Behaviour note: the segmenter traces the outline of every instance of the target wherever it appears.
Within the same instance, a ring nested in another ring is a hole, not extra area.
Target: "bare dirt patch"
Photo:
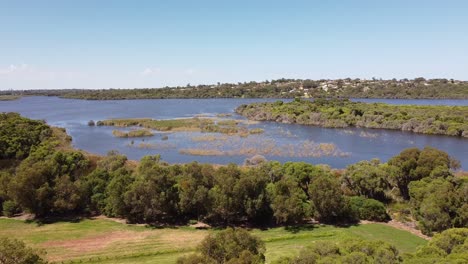
[[[66,258],[63,256],[58,256],[49,258],[50,261],[59,261],[70,257],[81,256],[83,253],[94,252],[101,250],[109,246],[115,242],[134,242],[143,241],[148,235],[149,237],[150,232],[143,232],[121,231],[116,231],[112,232],[89,237],[77,239],[61,241],[49,241],[41,244],[42,247],[47,248],[53,247],[57,248],[61,248],[69,252],[66,256]]]

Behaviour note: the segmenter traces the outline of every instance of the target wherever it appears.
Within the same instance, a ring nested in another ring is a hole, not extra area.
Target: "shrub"
[[[48,263],[40,256],[41,252],[36,251],[31,248],[27,247],[23,242],[16,239],[4,238],[0,238],[0,263],[25,264],[35,264]]]
[[[381,221],[385,221],[389,219],[389,217],[386,212],[385,206],[383,203],[373,199],[370,199],[359,196],[354,196],[349,199],[350,207],[352,212],[362,220]]]
[[[4,216],[11,217],[20,212],[20,209],[17,203],[11,200],[10,200],[3,202],[3,209],[2,211]]]
[[[177,263],[181,264],[198,263],[264,263],[265,259],[264,255],[265,249],[264,243],[258,238],[252,235],[247,231],[243,229],[234,229],[230,228],[223,231],[213,234],[208,235],[201,243],[199,246],[200,255],[195,254],[177,259]],[[193,261],[195,259],[198,261]]]

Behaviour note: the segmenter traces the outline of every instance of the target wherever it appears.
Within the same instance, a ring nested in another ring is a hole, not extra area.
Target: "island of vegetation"
[[[261,121],[270,121],[337,128],[352,127],[360,127],[378,129],[390,129],[415,132],[416,133],[433,134],[464,137],[468,137],[468,106],[430,106],[408,105],[392,105],[381,103],[365,103],[334,99],[335,100],[317,99],[312,101],[297,99],[291,102],[286,103],[279,101],[272,103],[254,103],[247,105],[242,105],[237,108],[236,112],[252,120]]]
[[[237,135],[245,137],[251,134],[258,134],[263,133],[263,129],[255,128],[250,130],[245,126],[240,125],[246,121],[240,120],[213,118],[204,118],[194,117],[192,118],[169,119],[163,120],[158,120],[147,118],[115,119],[103,120],[96,123],[97,126],[133,127],[143,127],[147,130],[136,130],[133,136],[146,136],[147,132],[151,132],[146,129],[154,129],[159,131],[178,132],[189,132],[222,133],[222,134]],[[122,135],[122,137],[129,137],[132,135],[127,135],[121,132],[116,132],[114,136]]]
[[[83,89],[59,90],[0,91],[0,95],[18,94],[23,95],[35,95],[58,96],[65,98],[96,100],[145,99],[194,98],[294,98],[298,97],[311,98],[358,98],[421,99],[468,99],[468,82],[451,79],[427,79],[423,78],[382,80],[373,78],[369,80],[348,78],[331,80],[327,79],[314,80],[308,79],[283,79],[259,82],[220,83],[209,85],[190,85],[173,87],[126,89],[112,89],[90,90]]]
[[[167,164],[158,155],[144,157],[138,162],[130,161],[123,155],[112,151],[105,157],[93,155],[71,148],[70,139],[62,129],[53,128],[41,121],[31,120],[14,113],[0,113],[0,205],[3,216],[10,217],[26,212],[32,214],[39,223],[48,223],[61,217],[89,217],[102,215],[125,220],[129,223],[143,223],[155,227],[178,226],[203,222],[205,226],[261,227],[267,231],[246,231],[238,228],[221,231],[196,231],[192,229],[147,229],[141,226],[125,227],[120,223],[92,220],[75,223],[56,222],[43,228],[16,220],[0,219],[0,235],[21,238],[26,243],[10,238],[0,238],[0,257],[21,256],[41,264],[43,259],[38,249],[51,247],[56,260],[83,258],[87,250],[69,251],[63,249],[74,244],[58,239],[62,233],[78,238],[75,244],[86,245],[85,232],[89,232],[102,241],[120,241],[99,247],[126,245],[135,248],[136,255],[131,255],[123,248],[108,259],[108,255],[94,254],[87,262],[116,263],[120,258],[132,264],[139,258],[174,254],[179,263],[264,263],[268,257],[274,263],[327,263],[357,259],[359,263],[462,263],[467,260],[468,208],[468,178],[466,174],[457,174],[458,162],[446,153],[431,147],[406,149],[383,164],[380,160],[362,161],[352,165],[343,170],[336,170],[324,165],[314,165],[303,162],[288,162],[283,164],[273,161],[249,162],[249,166],[200,164],[196,162],[185,164]],[[359,225],[348,229],[338,228],[332,225],[353,225],[363,221],[383,222],[390,220],[413,225],[429,236],[436,234],[431,242],[417,250],[414,244],[409,252],[401,253],[408,241],[394,239],[409,234],[381,225]],[[134,247],[141,237],[147,237],[166,249],[153,252],[148,245]],[[286,247],[286,241],[295,241],[292,252],[268,251],[268,246]],[[201,244],[183,249],[184,243],[191,243],[190,236]],[[167,233],[165,237],[150,235],[156,230]],[[136,233],[137,237],[130,241],[124,238]],[[392,242],[375,242],[380,237]],[[302,245],[304,249],[300,251],[297,245]],[[31,248],[42,243],[43,247]],[[55,226],[62,231],[56,233]]]
[[[155,135],[149,130],[147,129],[134,129],[136,130],[125,131],[117,130],[113,130],[112,133],[115,137],[125,138],[138,137],[150,137]]]
[[[13,95],[1,95],[0,93],[0,101],[11,101],[16,100],[20,98],[21,98],[21,96]]]

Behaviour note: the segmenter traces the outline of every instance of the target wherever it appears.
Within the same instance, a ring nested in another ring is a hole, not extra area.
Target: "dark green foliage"
[[[107,216],[116,217],[124,217],[127,213],[130,210],[125,202],[125,194],[129,189],[134,180],[134,179],[130,171],[125,168],[122,168],[115,171],[111,174],[110,180],[105,190],[104,196],[105,198],[104,202],[105,208],[100,212],[104,212]]]
[[[184,166],[183,173],[180,178],[178,183],[179,203],[180,211],[190,217],[196,217],[199,221],[202,217],[206,216],[210,208],[210,204],[208,194],[209,190],[214,186],[214,176],[215,172],[212,166],[206,165],[201,165],[195,162],[193,162]]]
[[[41,252],[38,252],[25,245],[24,242],[15,239],[5,238],[0,238],[0,263],[5,264],[35,264],[48,263],[40,256]]]
[[[381,129],[392,129],[406,131],[411,131],[417,133],[446,135],[453,136],[468,137],[468,126],[466,120],[468,113],[468,106],[429,106],[407,105],[392,105],[380,103],[371,103],[352,102],[348,100],[317,100],[313,101],[305,100],[296,100],[291,102],[282,104],[272,103],[254,103],[247,105],[242,105],[237,108],[236,112],[252,120],[265,121],[273,121],[287,123],[293,123],[326,127],[357,127]]]
[[[305,218],[310,216],[310,203],[307,199],[306,193],[299,187],[297,182],[290,178],[284,178],[273,184],[268,185],[271,198],[271,207],[277,223],[282,224],[296,224],[302,222]]]
[[[69,98],[96,100],[137,99],[189,98],[294,98],[304,96],[330,98],[336,97],[341,98],[409,98],[417,99],[426,98],[451,98],[466,99],[468,92],[468,83],[464,81],[441,79],[422,80],[418,78],[412,80],[404,79],[381,80],[375,79],[370,80],[350,79],[351,78],[333,80],[287,79],[283,78],[275,80],[260,82],[219,83],[211,85],[186,86],[154,88],[132,89],[78,90],[80,89],[66,90],[32,90],[22,91],[20,95],[37,95],[58,96]],[[0,91],[0,99],[15,99],[19,97],[18,92]]]
[[[339,179],[329,174],[323,174],[313,180],[311,185],[309,187],[309,193],[314,213],[315,218],[323,222],[329,222],[346,221],[349,215],[349,210],[342,191],[340,187]]]
[[[349,239],[341,242],[325,241],[318,241],[302,250],[297,257],[289,258],[283,258],[275,263],[281,264],[304,264],[327,263],[340,263],[344,264],[361,263],[375,263],[388,264],[401,263],[402,259],[399,255],[398,251],[394,246],[382,241],[370,241],[358,239]]]
[[[177,195],[176,179],[174,175],[170,175],[170,167],[160,164],[159,157],[151,156],[146,156],[141,161],[136,173],[135,180],[131,185],[125,195],[124,199],[125,203],[131,210],[125,214],[131,222],[147,222],[151,223],[172,221],[177,214],[178,194]]]
[[[383,221],[389,220],[389,216],[387,215],[385,206],[383,203],[376,200],[363,197],[359,196],[353,196],[355,197],[350,197],[349,202],[350,209],[360,220]]]
[[[8,201],[4,201],[2,206],[3,208],[2,213],[3,211],[3,215],[7,217],[11,217],[20,212],[21,212],[20,208],[16,202],[11,200],[6,200]]]
[[[182,257],[178,258],[176,263],[179,264],[217,264],[217,262],[213,259],[207,256],[200,255],[196,254],[192,254]]]
[[[385,170],[385,165],[381,164],[378,160],[373,160],[371,161],[362,161],[352,165],[348,166],[342,180],[347,187],[356,195],[360,195],[365,196],[369,198],[376,199],[380,201],[384,201],[388,200],[386,193],[390,188],[390,185],[387,180],[387,173]]]
[[[40,142],[51,136],[51,129],[43,122],[29,119],[21,117],[18,113],[0,113],[0,159],[22,159],[28,156],[31,148],[40,144]]]
[[[412,181],[416,181],[426,177],[439,178],[437,177],[445,178],[451,175],[450,169],[457,169],[457,162],[452,159],[446,152],[430,147],[425,147],[422,151],[416,148],[410,148],[403,151],[398,155],[391,158],[388,162],[389,167],[387,168],[388,178],[389,181],[393,186],[398,188],[401,196],[407,200],[409,199],[408,184]]]
[[[428,244],[422,247],[414,254],[406,255],[404,263],[468,263],[468,228],[452,228],[454,229],[449,229],[439,234],[436,234]]]
[[[258,238],[252,235],[247,231],[243,229],[235,229],[229,228],[225,230],[214,234],[208,235],[200,244],[198,248],[200,255],[193,255],[182,258],[179,259],[177,263],[183,264],[198,263],[216,263],[220,264],[224,263],[237,264],[257,264],[264,263],[265,259],[264,255],[265,249],[264,243]]]
[[[82,196],[79,179],[89,168],[88,160],[84,157],[82,153],[73,151],[69,152],[54,151],[48,144],[35,149],[28,158],[23,161],[16,170],[15,176],[9,185],[9,195],[24,209],[39,216],[46,215],[50,213],[64,213],[82,210]]]
[[[419,223],[419,225],[423,233],[430,234],[454,227],[468,227],[468,218],[466,212],[468,201],[468,178],[464,177],[456,178],[451,177],[446,179],[440,178],[434,179],[428,178],[410,183],[409,188],[410,189],[411,203],[414,209],[414,213]]]
[[[108,191],[110,183],[120,195],[122,198],[124,192],[118,191],[120,189],[118,185],[114,185],[121,175],[128,175],[128,173],[124,167],[127,160],[126,156],[122,155],[112,150],[108,155],[99,161],[95,170],[83,178],[82,189],[85,194],[84,196],[87,200],[86,204],[88,204],[87,211],[92,212],[103,212],[107,205]],[[109,209],[109,215],[115,216],[114,214],[121,215],[113,210]],[[114,189],[110,192],[114,193]],[[128,181],[124,183],[129,183]]]

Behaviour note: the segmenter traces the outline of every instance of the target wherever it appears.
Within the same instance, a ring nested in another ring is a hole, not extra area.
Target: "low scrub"
[[[154,136],[154,134],[149,130],[145,129],[142,129],[138,130],[133,130],[126,132],[127,131],[113,130],[112,134],[116,137],[124,138],[139,137],[147,137]]]

